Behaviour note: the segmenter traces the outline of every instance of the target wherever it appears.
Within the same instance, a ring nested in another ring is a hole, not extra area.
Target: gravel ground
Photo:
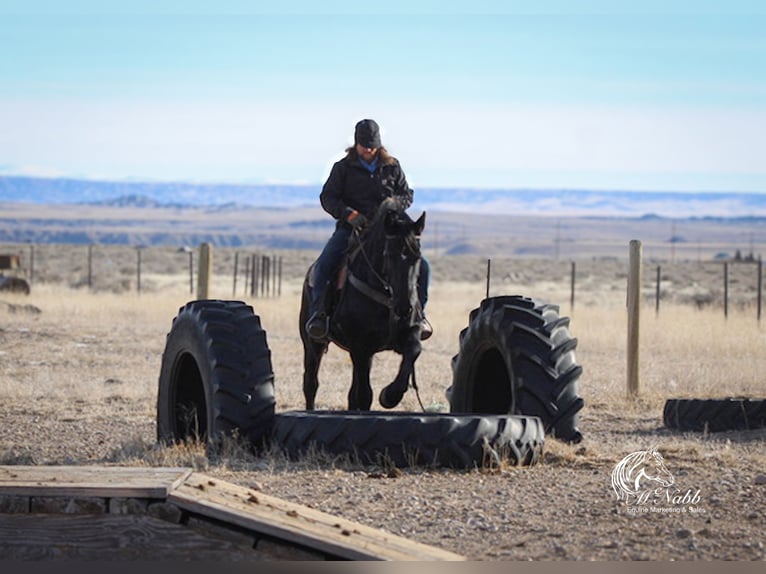
[[[275,455],[259,458],[236,453],[208,462],[199,449],[159,449],[151,443],[155,432],[153,405],[144,400],[110,399],[107,411],[101,402],[75,401],[67,416],[52,416],[62,409],[61,400],[38,397],[33,404],[4,404],[0,414],[0,464],[185,464],[238,484],[259,488],[268,493],[479,560],[763,560],[766,525],[766,469],[763,465],[764,431],[733,432],[707,436],[683,435],[663,429],[657,413],[613,411],[605,405],[594,405],[584,411],[581,426],[587,434],[580,445],[567,445],[548,439],[543,462],[533,467],[500,469],[491,471],[408,468],[393,472],[315,457],[295,464]],[[626,453],[657,445],[681,495],[690,489],[700,500],[692,504],[657,504],[658,510],[634,515],[617,499],[610,486],[611,469]]]

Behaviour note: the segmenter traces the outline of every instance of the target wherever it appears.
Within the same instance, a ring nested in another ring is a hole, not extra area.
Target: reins
[[[422,411],[427,412],[423,404],[419,394],[419,390],[416,381],[415,369],[415,365],[413,362],[412,369],[411,378],[412,384],[412,388],[414,389],[416,396],[418,402]]]
[[[393,290],[388,282],[376,270],[367,254],[359,229],[353,229],[358,243],[358,250],[362,255],[370,271],[382,286],[386,293],[386,295],[372,288],[357,277],[349,269],[349,279],[354,286],[364,294],[376,301],[392,309],[394,304],[393,299]]]

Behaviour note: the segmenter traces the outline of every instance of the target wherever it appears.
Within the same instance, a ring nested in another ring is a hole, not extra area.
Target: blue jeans
[[[312,305],[311,310],[312,314],[318,311],[321,300],[324,295],[327,286],[336,271],[340,266],[352,232],[351,228],[347,226],[337,226],[334,232],[328,241],[316,262],[314,281],[312,292]],[[430,265],[426,258],[421,253],[421,262],[417,290],[422,309],[424,313],[428,297],[428,290],[430,278]]]

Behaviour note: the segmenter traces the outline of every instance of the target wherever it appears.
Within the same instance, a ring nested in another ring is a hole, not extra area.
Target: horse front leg
[[[418,331],[417,336],[410,336],[407,341],[403,349],[402,358],[398,372],[393,382],[383,388],[379,396],[379,403],[385,408],[390,409],[396,407],[401,401],[408,388],[410,378],[414,369],[414,365],[421,352],[422,348]]]
[[[318,373],[320,368],[322,357],[326,349],[325,345],[307,340],[304,340],[304,361],[303,384],[303,390],[306,406],[306,410],[314,410],[315,406],[315,399],[319,384],[318,377]]]
[[[351,355],[353,366],[352,384],[348,396],[348,410],[370,410],[373,396],[370,380],[370,372],[372,364],[372,354],[365,352],[352,352]]]

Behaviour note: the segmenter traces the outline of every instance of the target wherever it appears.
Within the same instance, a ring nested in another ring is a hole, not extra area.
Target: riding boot
[[[310,315],[305,327],[305,329],[310,338],[320,342],[326,341],[329,333],[329,318],[325,310],[324,297],[326,286],[315,286],[310,309]]]

